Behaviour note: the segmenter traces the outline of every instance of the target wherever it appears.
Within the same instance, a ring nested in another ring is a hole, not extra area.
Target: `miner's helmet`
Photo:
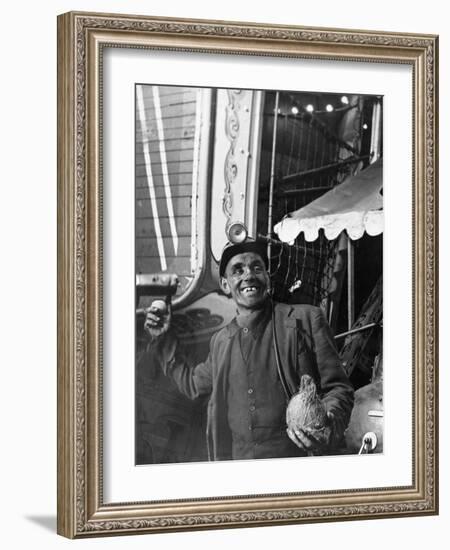
[[[268,267],[267,244],[263,239],[255,239],[248,236],[247,230],[243,224],[239,222],[235,222],[229,226],[226,232],[229,241],[223,249],[219,265],[219,273],[220,277],[224,277],[226,268],[230,259],[238,254],[249,252],[254,252],[260,255],[264,262],[267,270]]]

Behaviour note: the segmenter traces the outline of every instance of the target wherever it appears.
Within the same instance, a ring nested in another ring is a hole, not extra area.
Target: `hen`
[[[302,430],[306,432],[319,442],[326,444],[329,440],[331,433],[331,429],[326,410],[321,400],[318,395],[316,386],[311,376],[307,375],[302,375],[300,382],[299,391],[290,399],[286,412],[286,420],[288,428],[293,431]]]

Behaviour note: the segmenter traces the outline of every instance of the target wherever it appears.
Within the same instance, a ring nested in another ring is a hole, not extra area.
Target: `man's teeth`
[[[248,287],[244,288],[243,292],[246,293],[253,291],[257,291],[257,288],[255,287]]]

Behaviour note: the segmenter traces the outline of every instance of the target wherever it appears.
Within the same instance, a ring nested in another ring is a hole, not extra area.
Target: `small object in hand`
[[[299,391],[290,399],[286,412],[287,428],[295,432],[301,430],[308,434],[318,441],[326,444],[329,440],[331,433],[331,428],[325,407],[317,394],[317,388],[311,376],[307,375],[303,375],[300,382]]]
[[[157,338],[166,332],[169,328],[171,320],[171,311],[170,304],[168,304],[163,300],[159,299],[153,301],[150,307],[146,311],[146,317],[144,323],[144,328],[151,338],[152,339]]]
[[[152,309],[155,313],[157,310],[160,315],[164,315],[167,311],[167,305],[165,301],[163,300],[154,300],[151,305],[151,311]]]

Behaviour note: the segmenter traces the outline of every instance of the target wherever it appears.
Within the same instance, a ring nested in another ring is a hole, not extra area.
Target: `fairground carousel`
[[[143,311],[157,298],[171,303],[174,329],[195,362],[205,359],[212,335],[236,315],[232,301],[219,291],[218,264],[225,243],[251,236],[266,240],[274,300],[290,303],[309,303],[322,308],[328,320],[345,369],[355,389],[355,404],[342,453],[378,453],[383,451],[383,206],[382,97],[372,96],[303,92],[197,88],[141,85],[136,88],[135,260],[136,264],[136,464],[206,460],[205,429],[205,401],[188,401],[152,362],[143,327]]]

